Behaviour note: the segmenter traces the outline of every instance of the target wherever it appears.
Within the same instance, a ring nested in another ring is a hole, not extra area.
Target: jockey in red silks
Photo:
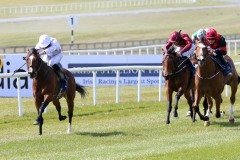
[[[196,76],[195,75],[195,72],[196,70],[189,58],[194,54],[195,46],[192,41],[188,34],[178,32],[174,31],[170,36],[164,49],[165,53],[166,52],[174,45],[175,46],[177,46],[176,50],[175,50],[177,54],[177,57],[182,57],[192,72],[192,77]]]
[[[214,28],[209,28],[207,32],[206,33],[206,45],[210,47],[209,50],[211,54],[215,57],[220,60],[220,62],[225,66],[221,66],[221,67],[223,70],[224,76],[231,76],[232,74],[231,68],[224,58],[222,57],[227,54],[226,42],[224,37],[222,35],[218,34]]]

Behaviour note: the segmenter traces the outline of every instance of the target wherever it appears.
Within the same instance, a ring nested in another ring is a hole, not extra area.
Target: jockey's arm
[[[222,55],[222,56],[227,54],[226,42],[224,37],[221,37],[218,43],[218,48],[217,48],[213,51],[218,55]]]
[[[192,47],[192,43],[191,39],[187,39],[185,40],[187,44],[179,51],[179,54],[181,54],[187,51]]]
[[[167,52],[169,48],[173,45],[173,43],[168,41],[165,47],[164,48],[164,52]]]

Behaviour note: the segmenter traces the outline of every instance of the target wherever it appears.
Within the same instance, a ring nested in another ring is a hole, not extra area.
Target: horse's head
[[[195,52],[197,61],[198,61],[198,65],[199,65],[201,66],[206,64],[206,58],[208,54],[208,51],[207,46],[206,46],[202,43],[198,43],[196,46]]]
[[[30,78],[34,78],[36,77],[38,72],[40,69],[42,62],[42,61],[36,49],[34,48],[30,48],[32,49],[28,49],[27,55],[25,59],[26,61],[28,72],[29,75],[30,73]]]
[[[163,65],[163,75],[167,81],[169,79],[171,75],[173,75],[176,68],[176,57],[174,55],[170,54],[168,54],[167,52],[163,54],[162,67]]]

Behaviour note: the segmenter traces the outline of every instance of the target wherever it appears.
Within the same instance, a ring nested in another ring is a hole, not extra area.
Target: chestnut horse
[[[205,121],[208,125],[210,124],[209,119],[209,113],[210,107],[208,110],[207,114],[204,116],[200,113],[199,108],[199,103],[201,99],[204,95],[208,98],[208,103],[212,103],[211,101],[211,97],[215,100],[216,110],[216,115],[215,113],[216,118],[220,118],[220,104],[222,103],[222,99],[221,95],[223,91],[226,84],[230,86],[231,87],[231,91],[230,102],[231,103],[229,120],[230,122],[234,122],[234,110],[235,96],[237,91],[239,80],[239,78],[234,65],[233,62],[230,57],[226,55],[225,58],[230,64],[234,75],[230,76],[224,77],[220,67],[213,59],[212,55],[209,53],[207,47],[203,44],[198,42],[195,52],[198,63],[198,66],[195,78],[195,100],[193,106],[193,115],[192,120],[195,121],[195,114],[198,113],[201,119]]]
[[[165,77],[166,94],[168,102],[167,115],[166,124],[170,124],[170,115],[172,108],[172,95],[174,91],[178,93],[176,95],[175,97],[176,101],[173,114],[174,117],[178,117],[178,113],[177,111],[178,107],[178,103],[180,99],[180,97],[184,94],[185,97],[189,106],[189,111],[191,111],[193,102],[194,94],[194,80],[195,79],[191,78],[191,74],[190,70],[181,58],[176,57],[176,54],[173,50],[171,53],[163,52],[163,58],[162,62],[163,68],[163,77]]]
[[[52,68],[47,65],[41,58],[36,49],[32,48],[27,52],[26,61],[28,72],[33,80],[32,86],[35,105],[36,108],[38,113],[38,117],[34,123],[34,125],[39,125],[39,133],[41,136],[42,132],[42,127],[44,120],[42,116],[42,114],[49,103],[52,102],[55,106],[58,113],[59,119],[61,121],[66,119],[67,117],[61,114],[61,106],[59,100],[57,96],[60,90],[60,81],[57,75]],[[68,77],[67,84],[68,82],[68,87],[66,91],[66,92],[61,96],[65,98],[68,106],[68,115],[69,121],[68,128],[67,132],[70,133],[71,131],[71,127],[74,107],[74,103],[75,95],[76,91],[80,93],[83,98],[86,94],[86,92],[84,87],[76,83],[74,77],[71,72],[65,69],[63,69],[63,71],[66,75]]]

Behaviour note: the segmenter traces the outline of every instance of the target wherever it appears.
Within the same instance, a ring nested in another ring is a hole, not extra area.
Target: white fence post
[[[138,70],[138,102],[140,102],[141,98],[141,70]]]
[[[96,90],[96,71],[91,72],[93,73],[93,104],[96,105],[96,93],[97,95]]]
[[[119,99],[120,95],[119,90],[120,92],[119,86],[120,72],[121,71],[117,70],[116,75],[116,103],[119,103]]]
[[[17,85],[18,99],[18,103],[19,115],[20,117],[23,116],[22,107],[22,102],[21,89],[20,81],[20,77],[17,77]]]

